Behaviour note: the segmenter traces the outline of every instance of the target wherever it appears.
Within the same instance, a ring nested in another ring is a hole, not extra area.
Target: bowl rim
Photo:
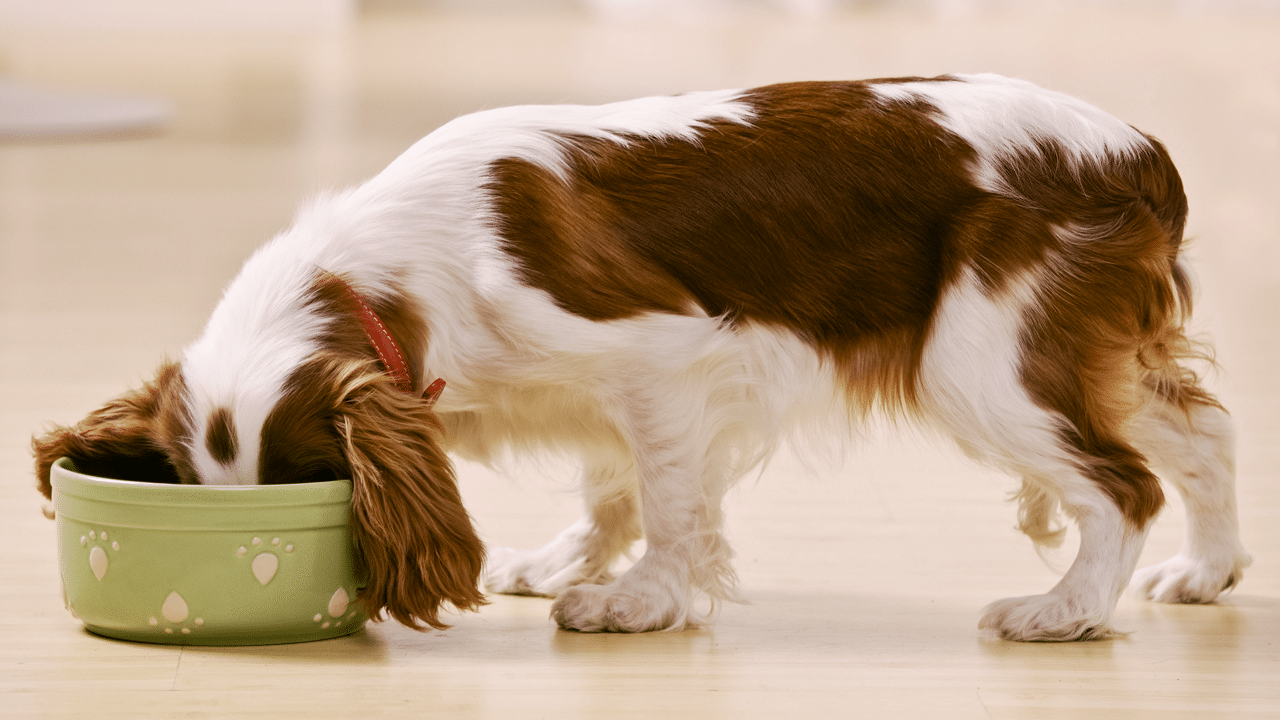
[[[93,501],[147,505],[198,507],[223,507],[228,506],[251,507],[267,506],[272,507],[349,504],[352,496],[351,480],[343,480],[271,485],[195,485],[155,483],[100,477],[78,471],[72,458],[63,456],[52,464],[51,482],[54,495],[70,496]]]

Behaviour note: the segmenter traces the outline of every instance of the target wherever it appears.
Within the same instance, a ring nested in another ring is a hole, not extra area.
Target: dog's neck
[[[383,366],[391,376],[397,388],[405,392],[413,392],[412,376],[399,345],[380,318],[363,296],[344,280],[335,277],[357,309],[357,316],[366,335],[376,352]]]
[[[334,276],[357,308],[357,316],[368,339],[375,350],[383,366],[391,377],[397,388],[407,393],[413,393],[413,379],[399,344],[367,300],[347,282]],[[445,387],[445,380],[437,378],[423,392],[422,397],[433,404]]]

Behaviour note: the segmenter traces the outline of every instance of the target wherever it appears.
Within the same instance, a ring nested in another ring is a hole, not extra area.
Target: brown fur
[[[225,408],[219,408],[211,414],[208,422],[205,439],[206,448],[209,452],[212,458],[221,463],[228,464],[235,460],[238,451],[238,447],[233,420],[230,411]]]
[[[421,623],[437,628],[444,627],[437,614],[444,601],[462,610],[475,609],[486,602],[477,584],[486,554],[460,498],[452,465],[441,445],[442,428],[428,402],[395,389],[383,373],[351,379],[355,388],[337,421],[353,479],[352,522],[353,540],[368,570],[368,581],[360,597],[376,620],[382,607],[398,622],[423,630]]]
[[[46,433],[33,438],[32,447],[35,457],[37,488],[47,498],[51,498],[50,468],[62,456],[70,457],[80,471],[101,477],[168,483],[193,483],[197,481],[186,448],[183,395],[186,389],[177,363],[167,362],[160,367],[154,380],[107,403],[73,426],[56,426]]]
[[[345,400],[343,381],[338,366],[316,359],[299,367],[286,379],[280,399],[264,421],[260,438],[258,481],[262,484],[285,484],[349,478],[348,462],[341,448],[341,440],[336,424],[339,412]],[[351,359],[351,365],[362,370],[367,361]]]

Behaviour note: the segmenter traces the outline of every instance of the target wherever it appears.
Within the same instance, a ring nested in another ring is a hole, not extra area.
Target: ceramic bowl
[[[343,636],[361,629],[367,618],[355,600],[360,584],[348,526],[351,485],[345,481],[298,484],[223,487],[153,484],[81,475],[65,457],[54,464],[51,474],[62,580],[68,609],[93,633],[133,641],[196,645],[248,645],[302,642]]]

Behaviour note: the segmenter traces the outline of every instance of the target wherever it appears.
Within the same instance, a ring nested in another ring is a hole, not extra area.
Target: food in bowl
[[[79,473],[70,458],[56,461],[51,472],[61,574],[67,607],[92,633],[126,640],[193,645],[249,645],[303,642],[343,636],[360,630],[368,618],[356,598],[361,584],[348,525],[351,483],[335,481],[281,485],[219,486],[168,485],[97,477]]]

